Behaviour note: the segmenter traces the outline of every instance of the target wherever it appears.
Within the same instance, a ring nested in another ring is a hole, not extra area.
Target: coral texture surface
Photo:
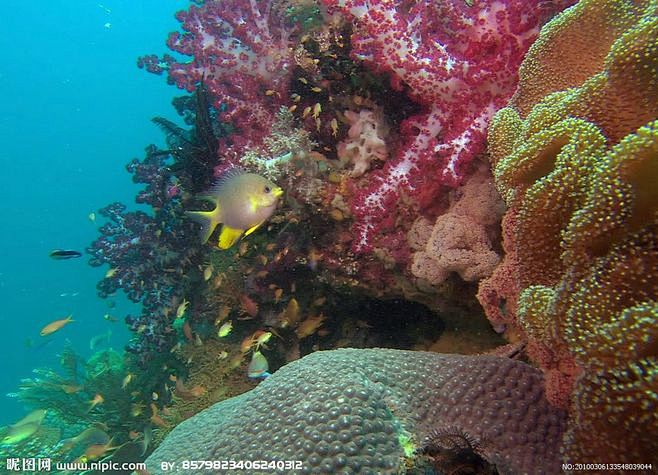
[[[555,18],[542,32],[522,66],[520,87],[510,106],[497,114],[489,130],[490,152],[497,186],[510,208],[503,222],[506,256],[491,278],[481,284],[479,297],[490,319],[497,328],[507,327],[519,332],[528,343],[528,354],[545,371],[547,396],[553,404],[571,408],[569,427],[565,442],[565,460],[600,461],[614,454],[618,462],[657,462],[658,418],[655,409],[658,398],[658,237],[658,97],[658,3],[654,1],[624,2],[586,0]],[[564,45],[564,37],[580,47]],[[579,72],[564,72],[573,67]]]
[[[546,473],[559,473],[559,446],[565,424],[565,413],[549,405],[543,395],[543,381],[541,372],[521,362],[493,356],[465,356],[385,349],[345,349],[313,353],[282,368],[250,392],[219,403],[178,425],[146,462],[151,473],[161,473],[160,462],[166,461],[235,459],[240,460],[303,460],[304,468],[298,473],[398,473],[410,448],[418,448],[425,437],[434,430],[450,430],[468,434],[479,442],[483,455],[503,473],[536,473],[539,466]]]

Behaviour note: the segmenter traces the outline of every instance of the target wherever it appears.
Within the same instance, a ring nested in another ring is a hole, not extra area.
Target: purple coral
[[[186,460],[302,460],[304,467],[298,473],[398,473],[411,445],[418,450],[427,436],[441,429],[457,430],[478,441],[479,452],[502,473],[560,473],[559,449],[565,425],[565,413],[549,405],[543,395],[543,379],[540,371],[520,362],[495,356],[464,356],[384,349],[344,349],[314,353],[285,366],[250,392],[219,403],[177,426],[147,461],[149,472],[160,473],[160,461],[179,462]],[[246,470],[231,473],[251,473]]]
[[[168,154],[149,147],[144,161],[133,160],[127,166],[127,170],[132,173],[134,182],[146,184],[145,188],[137,194],[136,202],[152,206],[152,215],[142,211],[127,211],[126,205],[114,203],[100,210],[99,214],[107,220],[100,230],[101,235],[86,251],[91,254],[90,265],[97,266],[108,264],[113,271],[97,284],[98,294],[104,299],[122,289],[130,300],[142,303],[142,313],[138,316],[126,316],[126,323],[137,336],[128,345],[128,351],[140,353],[145,361],[150,351],[162,351],[172,339],[169,320],[163,315],[173,300],[182,296],[185,270],[191,266],[199,251],[197,234],[192,226],[184,218],[181,200],[169,192],[173,177],[167,166]]]

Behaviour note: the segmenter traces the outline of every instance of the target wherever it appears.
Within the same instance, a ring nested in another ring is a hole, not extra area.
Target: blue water
[[[150,143],[162,144],[162,135],[149,119],[157,115],[176,119],[170,101],[177,91],[160,78],[136,69],[136,56],[165,50],[165,34],[178,26],[171,12],[184,8],[188,2],[181,0],[108,0],[101,3],[78,0],[53,0],[36,2],[13,2],[3,7],[2,18],[0,81],[3,108],[0,117],[0,190],[0,327],[2,331],[0,350],[3,371],[0,377],[0,426],[22,417],[24,408],[4,394],[15,391],[21,378],[30,377],[33,368],[43,366],[59,367],[57,355],[68,339],[82,355],[90,355],[89,339],[112,329],[111,346],[120,350],[130,336],[122,320],[113,324],[102,318],[108,311],[120,317],[131,309],[130,304],[119,299],[114,310],[96,296],[95,285],[108,269],[88,267],[86,258],[57,262],[48,258],[49,250],[60,247],[82,250],[97,236],[98,220],[94,225],[87,215],[113,201],[132,202],[136,190],[123,166],[133,157],[143,157],[143,149]],[[40,349],[26,347],[27,338],[37,345],[46,342],[38,333],[45,324],[73,312],[76,321],[52,336],[52,341]]]

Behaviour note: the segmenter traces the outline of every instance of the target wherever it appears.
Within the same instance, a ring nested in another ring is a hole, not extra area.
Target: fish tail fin
[[[232,228],[228,226],[224,225],[219,238],[218,247],[224,250],[228,249],[234,245],[238,241],[242,235],[244,231],[239,229]]]
[[[185,211],[187,216],[201,225],[200,235],[202,243],[206,243],[212,234],[215,228],[220,221],[219,205],[213,211]]]

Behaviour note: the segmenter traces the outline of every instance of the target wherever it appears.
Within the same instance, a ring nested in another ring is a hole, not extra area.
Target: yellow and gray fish
[[[22,419],[9,427],[3,438],[0,442],[6,444],[12,445],[23,441],[35,434],[40,427],[43,420],[46,414],[46,410],[40,409],[32,412]]]
[[[78,445],[83,444],[87,445],[106,444],[110,441],[110,436],[105,431],[98,427],[92,425],[76,436],[71,438],[64,439],[59,442],[60,450],[68,452]]]
[[[249,235],[265,222],[273,213],[277,205],[279,197],[283,194],[283,190],[268,179],[253,173],[248,173],[240,169],[230,170],[213,188],[198,198],[206,200],[215,204],[215,209],[211,211],[187,211],[187,215],[202,225],[201,232],[201,238],[203,243],[207,242],[218,224],[223,224],[217,246],[222,249],[227,249],[234,245],[243,235]]]

